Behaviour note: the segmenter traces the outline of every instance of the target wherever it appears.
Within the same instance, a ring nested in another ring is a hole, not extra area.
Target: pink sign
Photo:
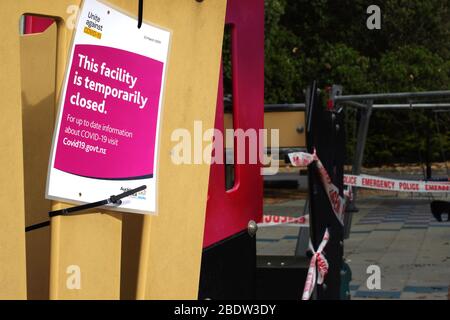
[[[137,20],[129,15],[98,0],[83,0],[69,53],[69,62],[65,75],[59,103],[58,122],[55,129],[49,166],[46,193],[48,199],[78,204],[95,202],[136,188],[146,186],[143,190],[124,199],[121,204],[108,205],[108,209],[131,213],[150,214],[157,214],[159,136],[166,74],[172,31],[145,22],[137,29]]]
[[[93,45],[76,45],[66,84],[67,88],[56,147],[54,167],[64,172],[84,177],[111,180],[128,180],[149,178],[153,176],[155,145],[164,64],[148,57],[115,48]]]

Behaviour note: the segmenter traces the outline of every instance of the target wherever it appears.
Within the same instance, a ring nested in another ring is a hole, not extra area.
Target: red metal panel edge
[[[50,18],[42,17],[38,16],[26,15],[25,18],[25,26],[24,30],[25,34],[41,33],[45,31],[45,30],[55,21]]]
[[[226,24],[232,24],[232,60],[234,129],[263,129],[264,113],[264,0],[228,0]],[[263,180],[261,174],[261,164],[236,164],[236,182],[233,190],[225,191],[224,164],[212,164],[211,166],[204,238],[204,248],[208,247],[246,229],[250,220],[261,221],[263,208]],[[215,125],[218,130],[224,131],[223,80],[221,75],[219,87]]]

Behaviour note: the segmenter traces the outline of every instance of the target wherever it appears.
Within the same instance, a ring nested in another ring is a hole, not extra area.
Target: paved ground
[[[352,270],[352,278],[351,287],[352,299],[449,299],[450,273],[450,222],[440,223],[435,221],[430,212],[428,198],[411,198],[408,194],[398,195],[392,194],[385,196],[369,194],[360,198],[357,204],[360,211],[354,215],[350,239],[345,241],[345,257]],[[259,229],[257,239],[257,249],[259,255],[294,255],[299,227],[271,227]],[[304,200],[298,199],[275,200],[266,201],[265,213],[294,216],[300,215],[303,208]],[[368,290],[366,283],[368,277],[367,268],[371,265],[379,266],[381,273],[381,290]]]

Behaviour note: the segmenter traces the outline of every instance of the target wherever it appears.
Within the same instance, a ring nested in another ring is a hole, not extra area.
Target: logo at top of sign
[[[99,23],[101,22],[101,18],[96,14],[92,12],[88,12],[88,18],[86,21],[86,25],[84,28],[84,33],[85,33],[98,39],[101,39],[102,37],[103,25]]]

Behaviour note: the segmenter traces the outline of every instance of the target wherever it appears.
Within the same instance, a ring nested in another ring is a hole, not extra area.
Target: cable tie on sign
[[[146,184],[137,188],[129,190],[125,192],[118,195],[113,195],[107,199],[95,202],[77,206],[63,209],[49,212],[49,217],[51,218],[57,216],[66,215],[72,213],[83,211],[103,206],[113,204],[120,206],[122,203],[122,199],[128,197],[146,189],[147,188]]]
[[[50,226],[50,221],[46,221],[44,222],[35,224],[25,228],[25,232],[30,232],[36,230],[41,229],[45,227]]]
[[[142,25],[143,21],[143,0],[137,0],[139,1],[138,8],[138,29],[140,29]]]

